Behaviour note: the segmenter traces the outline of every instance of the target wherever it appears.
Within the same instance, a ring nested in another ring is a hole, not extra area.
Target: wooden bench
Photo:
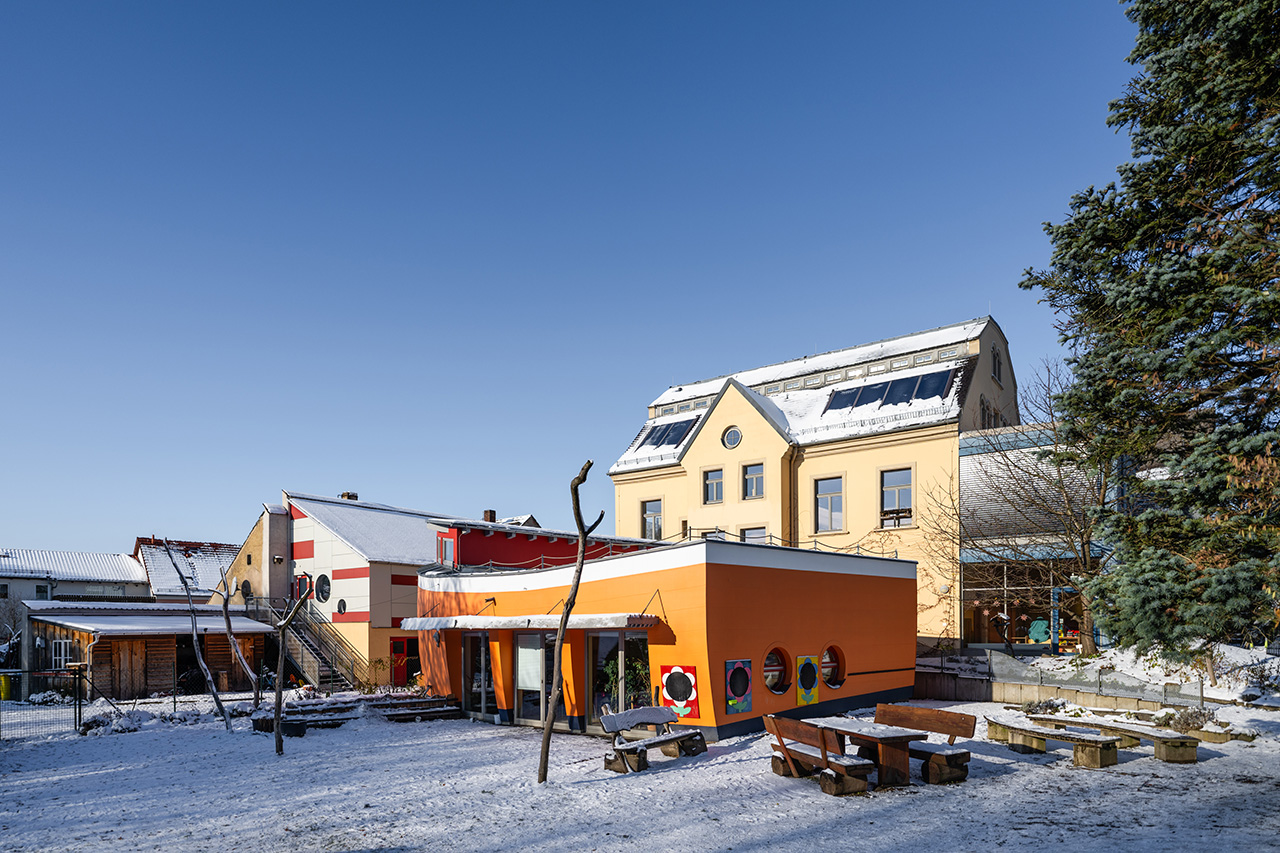
[[[1032,715],[1027,718],[1039,723],[1044,723],[1059,731],[1067,726],[1098,730],[1102,734],[1120,737],[1119,748],[1129,748],[1137,746],[1144,740],[1152,742],[1157,760],[1173,763],[1197,763],[1197,748],[1200,741],[1196,736],[1150,726],[1109,719],[1081,718],[1059,715]]]
[[[774,737],[772,763],[772,769],[775,774],[786,777],[801,777],[810,775],[818,769],[821,791],[831,795],[865,792],[868,786],[866,777],[877,767],[873,761],[844,754],[841,739],[835,730],[803,721],[769,715],[763,718],[766,731]]]
[[[899,705],[877,704],[875,716],[876,723],[933,732],[949,736],[947,744],[934,744],[924,741],[912,741],[909,747],[910,756],[921,760],[921,775],[926,784],[937,784],[962,781],[967,778],[971,753],[966,749],[954,746],[957,737],[973,738],[976,725],[976,717],[972,715],[927,708]]]
[[[1074,764],[1081,767],[1098,768],[1115,765],[1118,761],[1117,746],[1120,742],[1120,737],[1083,734],[1038,726],[1031,722],[1021,723],[1010,720],[995,720],[987,717],[989,739],[999,742],[1007,742],[1013,751],[1023,753],[1045,753],[1047,740],[1072,743]]]
[[[648,767],[647,750],[657,747],[668,757],[691,756],[707,752],[704,734],[698,729],[672,730],[670,724],[678,721],[679,717],[672,708],[655,706],[637,708],[615,713],[605,704],[600,720],[605,731],[614,736],[612,750],[605,756],[604,763],[606,769],[621,773],[642,771]],[[621,733],[642,726],[655,726],[656,735],[644,739],[627,741]]]

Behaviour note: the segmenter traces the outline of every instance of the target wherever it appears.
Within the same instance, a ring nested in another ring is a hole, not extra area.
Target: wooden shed
[[[126,700],[175,691],[182,677],[198,667],[192,635],[192,611],[184,606],[165,604],[81,603],[53,601],[27,602],[29,643],[24,643],[25,668],[31,671],[60,671],[75,663],[87,663],[92,690],[90,698],[101,696]],[[250,683],[231,650],[221,608],[199,605],[195,609],[196,631],[204,658],[220,690],[250,690]],[[232,630],[246,660],[257,671],[263,662],[265,636],[274,630],[268,625],[233,613]]]

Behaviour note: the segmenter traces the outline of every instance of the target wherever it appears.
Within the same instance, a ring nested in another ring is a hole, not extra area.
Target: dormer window
[[[993,347],[991,351],[992,359],[992,377],[998,383],[1002,384],[1002,360],[1001,355],[998,349]]]

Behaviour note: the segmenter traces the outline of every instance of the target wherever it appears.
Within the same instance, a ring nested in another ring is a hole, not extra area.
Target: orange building
[[[911,697],[914,679],[916,623],[916,565],[911,561],[706,539],[587,563],[564,644],[564,701],[555,711],[555,726],[561,730],[603,733],[598,721],[604,704],[616,709],[656,703],[673,707],[685,725],[699,727],[710,740],[761,729],[761,715],[816,716]],[[417,618],[403,620],[403,629],[419,631],[423,682],[434,692],[458,695],[467,714],[496,723],[540,725],[548,712],[556,630],[574,570],[572,566],[530,571],[428,568],[419,573]]]

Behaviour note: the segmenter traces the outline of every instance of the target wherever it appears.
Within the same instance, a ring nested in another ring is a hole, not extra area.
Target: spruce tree
[[[1280,0],[1132,0],[1126,12],[1139,31],[1129,62],[1141,69],[1111,108],[1108,124],[1129,131],[1134,159],[1118,169],[1118,182],[1074,195],[1066,222],[1045,226],[1054,250],[1048,270],[1029,270],[1021,286],[1039,290],[1055,311],[1077,382],[1060,399],[1072,438],[1088,448],[1091,464],[1118,467],[1125,500],[1101,510],[1103,530],[1118,550],[1113,568],[1090,585],[1103,627],[1124,645],[1190,650],[1199,640],[1268,635],[1275,630],[1280,538],[1280,417],[1280,301],[1277,256],[1280,195]]]

